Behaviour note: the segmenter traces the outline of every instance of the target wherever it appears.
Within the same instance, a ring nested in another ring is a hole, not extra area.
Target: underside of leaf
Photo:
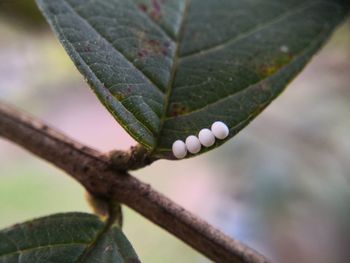
[[[223,121],[230,127],[230,136],[225,140],[216,142],[212,149],[226,141],[240,131],[268,105],[304,67],[349,11],[349,3],[345,0],[250,0],[97,0],[37,0],[39,6],[78,68],[86,78],[97,95],[111,113],[130,134],[150,151],[154,157],[172,159],[171,146],[176,139],[185,140],[188,135],[197,135],[201,129],[210,127],[214,121]],[[202,152],[209,150],[204,148]]]
[[[32,263],[45,263],[49,262],[58,263],[116,263],[135,263],[139,262],[137,256],[129,242],[123,234],[120,229],[112,225],[107,225],[94,215],[79,213],[70,213],[66,214],[59,214],[34,220],[0,231],[0,263],[15,263],[19,262]]]

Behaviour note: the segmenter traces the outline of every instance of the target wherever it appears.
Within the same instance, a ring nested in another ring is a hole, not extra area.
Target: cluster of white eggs
[[[212,124],[211,129],[206,129],[208,128],[203,129],[199,132],[198,137],[193,135],[188,136],[184,143],[181,139],[174,142],[172,148],[173,154],[177,159],[181,159],[187,156],[187,152],[194,154],[198,153],[201,149],[202,145],[205,147],[211,147],[215,142],[216,138],[222,140],[226,138],[229,134],[229,130],[226,124],[220,121],[217,121]]]

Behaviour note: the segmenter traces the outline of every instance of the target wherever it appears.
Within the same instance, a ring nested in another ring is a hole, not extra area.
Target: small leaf
[[[285,87],[303,68],[349,11],[349,1],[343,0],[207,0],[101,0],[94,1],[79,0],[36,0],[39,6],[71,57],[105,106],[129,133],[149,150],[154,157],[173,159],[171,148],[173,142],[178,139],[185,140],[188,135],[197,135],[201,129],[210,127],[214,121],[223,121],[230,127],[230,135],[226,140],[218,141],[210,149],[214,148],[231,138],[241,130],[281,93]],[[209,150],[204,148],[201,152]]]
[[[49,262],[64,263],[110,263],[108,262],[133,263],[140,262],[130,243],[119,228],[105,224],[96,216],[88,214],[78,213],[67,213],[54,215],[38,219],[14,226],[10,228],[0,231],[0,263],[15,263],[19,262],[32,263],[45,263]]]

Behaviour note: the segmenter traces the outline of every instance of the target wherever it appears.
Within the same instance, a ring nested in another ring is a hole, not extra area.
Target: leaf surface
[[[188,135],[197,135],[201,129],[210,127],[212,123],[219,120],[225,122],[230,127],[230,135],[226,140],[218,141],[210,149],[214,148],[231,138],[241,130],[281,93],[286,86],[303,68],[349,11],[349,1],[343,0],[210,0],[37,0],[39,6],[78,68],[86,78],[101,101],[126,130],[138,141],[151,151],[154,157],[172,159],[171,147],[173,142],[178,139],[185,140]],[[204,148],[201,152],[209,150]]]
[[[70,213],[66,214],[58,214],[34,220],[0,231],[0,263],[15,263],[19,262],[32,263],[111,263],[135,263],[140,262],[131,245],[120,229],[114,226],[108,226],[96,216],[88,214],[78,213]]]

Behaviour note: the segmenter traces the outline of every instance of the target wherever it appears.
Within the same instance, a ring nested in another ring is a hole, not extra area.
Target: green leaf
[[[343,0],[194,0],[100,0],[93,1],[82,0],[37,0],[42,11],[80,71],[84,75],[99,98],[113,115],[133,137],[146,147],[155,157],[172,159],[171,147],[173,142],[178,139],[185,140],[188,135],[197,135],[202,128],[208,128],[216,120],[224,121],[230,128],[230,138],[242,129],[268,105],[302,69],[329,36],[337,24],[341,22],[349,10],[349,1]],[[226,141],[218,141],[211,149]],[[203,148],[202,152],[209,150]]]
[[[130,243],[119,228],[103,223],[97,216],[81,213],[70,213],[66,214],[58,214],[34,220],[0,231],[0,263],[15,263],[19,262],[32,263],[71,263],[75,262],[86,263],[135,263],[140,262]]]

